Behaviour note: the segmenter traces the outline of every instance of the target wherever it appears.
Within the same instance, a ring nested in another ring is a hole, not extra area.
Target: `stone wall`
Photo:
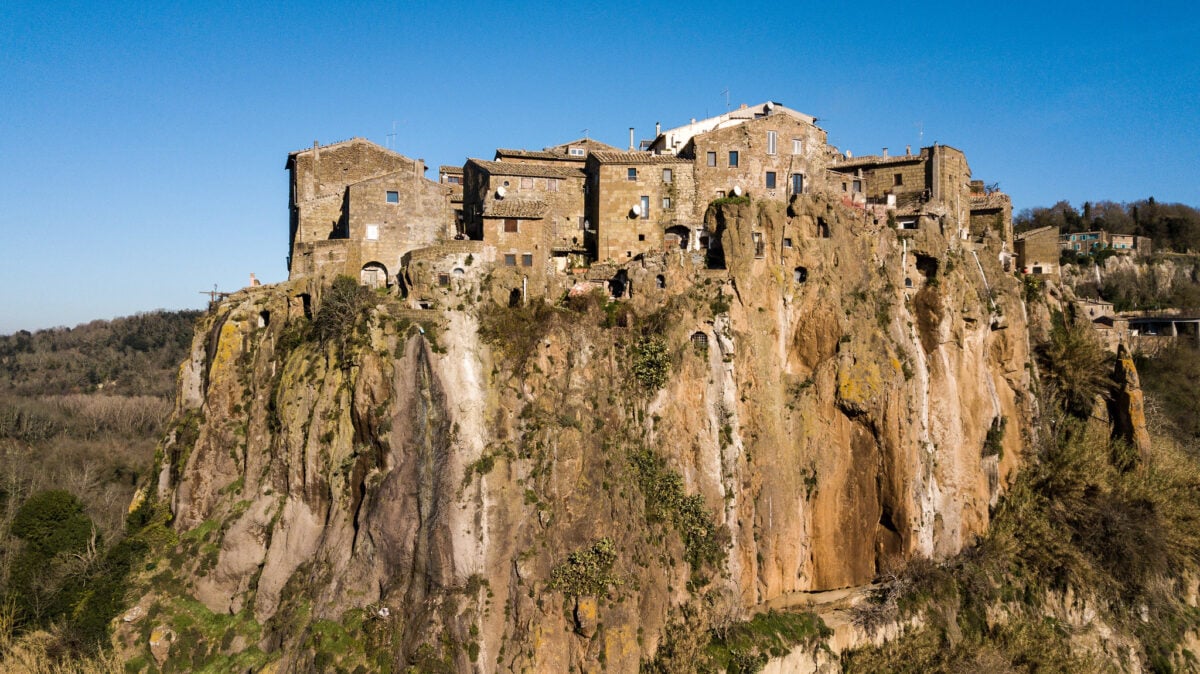
[[[685,160],[666,155],[642,155],[627,153],[595,153],[588,163],[588,171],[594,182],[588,201],[588,217],[596,229],[596,259],[601,262],[614,260],[622,263],[646,252],[663,250],[667,229],[674,227],[685,227],[692,232],[700,225],[700,217],[696,214],[695,189],[691,164]],[[634,215],[634,207],[642,208],[644,196],[649,209]],[[630,179],[630,170],[635,171],[634,179]],[[668,209],[664,200],[670,200]]]
[[[792,174],[803,174],[806,190],[821,189],[825,183],[825,159],[826,131],[785,114],[775,114],[748,121],[738,125],[697,135],[687,155],[692,158],[696,176],[697,206],[700,211],[713,199],[731,194],[736,186],[757,199],[766,198],[786,202],[792,191]],[[768,152],[768,134],[772,130],[776,135],[776,146],[773,155]],[[767,188],[765,175],[769,172],[775,173],[775,188]],[[731,166],[730,152],[738,152],[737,166]],[[800,141],[800,153],[794,153],[794,138]],[[715,165],[709,165],[709,152],[714,153]]]

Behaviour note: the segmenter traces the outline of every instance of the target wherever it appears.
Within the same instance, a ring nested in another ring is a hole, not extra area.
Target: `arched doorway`
[[[388,277],[386,267],[378,262],[370,262],[363,266],[360,273],[360,283],[371,288],[387,287],[388,281]]]

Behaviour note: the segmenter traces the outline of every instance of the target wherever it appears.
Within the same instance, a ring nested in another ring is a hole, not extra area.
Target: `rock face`
[[[1122,345],[1118,350],[1113,377],[1114,383],[1110,414],[1114,436],[1127,440],[1140,454],[1145,455],[1150,446],[1150,438],[1146,420],[1144,395],[1141,389],[1139,376],[1131,356]]]
[[[158,495],[170,502],[178,532],[213,529],[213,556],[189,568],[190,591],[213,612],[250,614],[264,627],[257,647],[278,655],[279,672],[319,669],[304,624],[343,620],[359,608],[374,616],[361,640],[394,666],[453,671],[633,670],[669,645],[668,626],[712,606],[714,592],[733,598],[728,619],[791,593],[861,585],[910,558],[952,556],[988,527],[988,512],[1018,462],[1030,408],[1027,331],[1015,280],[1001,272],[994,244],[973,249],[939,231],[900,231],[840,205],[800,196],[791,205],[735,203],[710,208],[706,226],[722,241],[726,270],[703,270],[679,250],[626,266],[634,296],[615,305],[580,300],[573,309],[504,309],[475,303],[487,288],[466,289],[461,309],[429,318],[379,294],[343,342],[322,344],[304,333],[323,289],[298,282],[235,294],[203,319],[181,378],[175,431],[165,446]]]

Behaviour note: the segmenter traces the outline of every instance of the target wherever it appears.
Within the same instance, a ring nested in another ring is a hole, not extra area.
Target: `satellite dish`
[[[740,185],[733,187],[732,191],[735,196],[740,197],[742,194],[742,189]]]
[[[500,198],[504,198],[506,194],[506,187],[501,186],[496,189],[496,196]]]
[[[764,107],[767,111],[771,111],[774,107],[774,103],[770,101],[767,101]]]
[[[851,159],[852,157],[852,152],[849,150],[848,149],[845,153],[846,160],[847,159]]]
[[[641,214],[641,208],[640,204],[635,204],[632,208],[631,210],[634,216],[640,216]]]

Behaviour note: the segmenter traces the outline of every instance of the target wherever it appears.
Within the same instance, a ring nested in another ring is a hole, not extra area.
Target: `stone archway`
[[[376,262],[370,262],[363,266],[360,272],[360,283],[371,288],[387,287],[388,283],[388,276],[386,267],[382,263]]]

